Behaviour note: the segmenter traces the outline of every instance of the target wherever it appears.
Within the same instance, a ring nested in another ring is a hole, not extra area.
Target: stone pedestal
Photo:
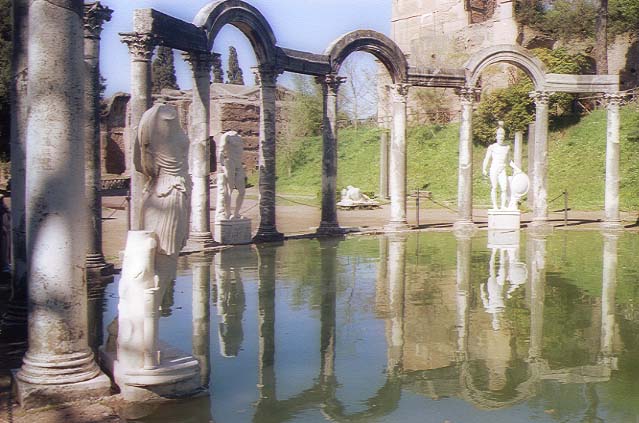
[[[137,402],[178,398],[192,396],[203,390],[200,381],[200,368],[197,359],[184,352],[159,340],[157,346],[161,354],[158,365],[153,368],[127,369],[123,368],[118,361],[116,353],[101,348],[100,355],[101,361],[106,371],[112,374],[121,392],[123,398],[127,401]]]
[[[520,218],[521,214],[519,210],[510,210],[492,209],[488,209],[488,230],[518,230],[520,227]]]
[[[488,239],[487,248],[491,249],[494,248],[518,248],[520,241],[520,232],[518,228],[514,230],[498,230],[489,229],[488,234]]]
[[[243,218],[241,219],[236,219],[220,220],[214,223],[214,237],[215,241],[221,244],[226,245],[247,244],[251,242],[251,220]]]

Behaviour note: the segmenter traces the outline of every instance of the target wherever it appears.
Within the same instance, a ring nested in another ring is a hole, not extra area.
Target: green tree
[[[212,68],[213,76],[213,83],[224,83],[224,79],[223,74],[221,57],[218,53],[213,56],[213,64]]]
[[[0,0],[0,154],[8,156],[9,152],[10,124],[10,98],[11,76],[12,27],[11,0]]]
[[[168,88],[169,89],[179,89],[177,82],[174,63],[173,49],[161,45],[157,50],[156,57],[152,65],[152,89],[153,93],[160,93],[162,89]]]
[[[230,46],[229,49],[228,63],[227,78],[227,83],[231,84],[240,85],[244,85],[243,74],[242,70],[239,65],[238,59],[237,52],[234,46]]]

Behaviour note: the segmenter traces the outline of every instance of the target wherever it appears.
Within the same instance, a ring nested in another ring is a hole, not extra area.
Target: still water
[[[159,408],[149,406],[128,415],[131,422],[370,422],[639,422],[639,259],[639,235],[612,236],[594,232],[558,232],[547,237],[509,236],[496,239],[482,231],[470,240],[450,233],[428,233],[329,240],[296,240],[277,245],[242,246],[229,249],[208,258],[192,256],[183,259],[176,283],[164,302],[159,338],[197,357],[204,371],[200,380],[209,386],[209,396]],[[117,311],[117,281],[106,288],[103,321],[105,338]]]

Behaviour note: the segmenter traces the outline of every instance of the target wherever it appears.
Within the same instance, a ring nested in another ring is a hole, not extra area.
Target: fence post
[[[126,204],[126,211],[127,227],[127,231],[131,231],[131,201],[130,190],[127,190],[126,197],[125,196]]]
[[[567,227],[568,213],[568,194],[567,190],[564,190],[564,227]]]
[[[416,215],[417,227],[419,230],[420,224],[420,192],[419,188],[417,188],[416,207]]]

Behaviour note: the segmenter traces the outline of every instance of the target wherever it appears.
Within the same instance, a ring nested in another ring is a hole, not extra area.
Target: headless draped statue
[[[217,147],[217,179],[218,195],[216,209],[216,220],[241,219],[240,211],[245,195],[245,181],[246,175],[242,163],[242,159],[244,147],[243,141],[240,135],[234,131],[228,131],[221,136],[220,141]],[[232,192],[235,188],[238,192],[233,213],[231,211]]]

